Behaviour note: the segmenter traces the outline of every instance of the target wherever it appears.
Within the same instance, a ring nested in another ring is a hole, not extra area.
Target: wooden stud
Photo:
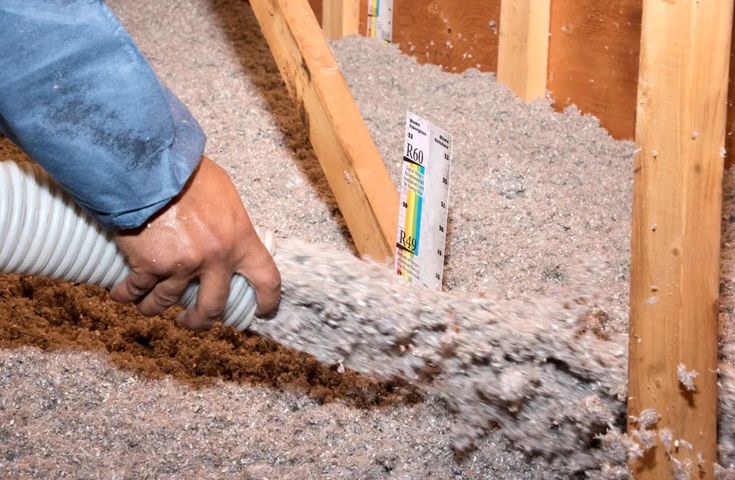
[[[354,241],[359,252],[380,261],[390,258],[394,255],[399,197],[345,80],[327,43],[307,0],[249,0],[290,94],[298,109],[314,149]]]
[[[498,55],[498,81],[508,87],[518,95],[528,101],[544,96],[546,92],[548,58],[550,11],[550,0],[506,0],[501,2],[499,50]]]
[[[360,19],[360,0],[324,0],[322,10],[322,25],[325,35],[332,39],[337,39],[351,35],[356,35],[359,33]]]
[[[681,445],[670,454],[680,461],[692,460],[691,478],[712,479],[716,457],[718,302],[722,184],[728,73],[732,24],[733,0],[644,0],[637,114],[636,137],[640,150],[636,158],[633,215],[631,282],[631,310],[629,368],[629,415],[636,416],[644,409],[654,407],[660,416],[657,427],[670,429],[674,439],[682,439],[694,445],[692,451]],[[637,479],[671,479],[673,463],[660,444],[634,466]],[[680,364],[686,371],[697,371],[696,391],[689,391],[678,381],[677,370]],[[696,454],[701,454],[704,461],[698,466]]]

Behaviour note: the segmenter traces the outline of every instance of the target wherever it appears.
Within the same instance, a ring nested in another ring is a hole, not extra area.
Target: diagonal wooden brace
[[[376,147],[362,118],[358,107],[329,47],[307,0],[250,0],[251,5],[293,100],[297,107],[319,161],[344,217],[358,251],[380,261],[391,258],[394,254],[399,197]]]

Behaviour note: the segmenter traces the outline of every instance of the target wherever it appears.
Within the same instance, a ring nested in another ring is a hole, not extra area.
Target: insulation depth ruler
[[[393,15],[393,0],[368,0],[368,37],[373,38],[379,38],[388,43],[392,43]]]
[[[396,272],[409,281],[434,290],[441,290],[443,276],[444,254],[448,211],[449,179],[452,148],[452,136],[419,116],[409,112],[406,117],[405,145],[402,165],[401,202],[399,210],[395,263]]]

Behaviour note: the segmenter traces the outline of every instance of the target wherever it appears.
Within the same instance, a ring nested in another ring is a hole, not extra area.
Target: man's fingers
[[[257,304],[256,314],[260,316],[268,314],[276,310],[279,304],[281,295],[281,281],[280,274],[272,258],[270,256],[269,267],[270,273],[266,274],[260,270],[258,277],[263,277],[252,281],[252,285],[255,291]]]
[[[186,289],[191,279],[190,277],[182,277],[180,276],[167,279],[160,282],[139,302],[138,307],[139,311],[144,315],[149,316],[159,315],[172,306],[176,304]]]
[[[200,330],[210,328],[215,321],[219,320],[224,312],[228,296],[232,273],[225,269],[210,269],[201,275],[200,280],[200,285],[195,305],[188,310],[177,315],[176,322],[180,325],[184,327],[196,330]]]
[[[134,270],[119,284],[111,290],[110,295],[113,300],[123,303],[129,303],[136,302],[154,287],[158,281],[158,277],[152,274],[139,272]]]
[[[275,310],[279,303],[281,294],[281,281],[280,274],[272,257],[260,241],[250,246],[251,250],[243,265],[238,271],[241,275],[245,276],[255,291],[257,304],[256,315],[265,315]]]

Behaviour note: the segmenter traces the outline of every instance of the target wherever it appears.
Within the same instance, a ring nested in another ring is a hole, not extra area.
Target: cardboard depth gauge
[[[441,290],[442,286],[448,211],[449,179],[452,148],[452,136],[414,113],[407,113],[401,187],[401,202],[399,210],[395,265],[397,273],[411,282],[435,290]]]
[[[392,43],[393,15],[393,0],[369,0],[368,5],[368,37],[373,38],[380,38],[386,43]]]

